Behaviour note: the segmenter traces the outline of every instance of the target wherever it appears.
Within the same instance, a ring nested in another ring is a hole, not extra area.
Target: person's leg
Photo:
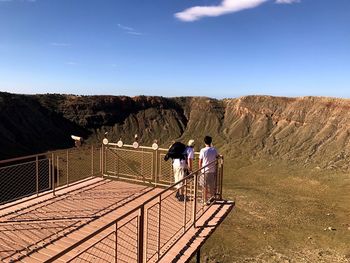
[[[214,197],[215,193],[215,175],[214,173],[210,173],[207,175],[208,189],[207,201],[211,200]]]
[[[179,175],[180,171],[179,167],[173,167],[174,177],[174,183],[177,183],[179,180]],[[179,184],[178,184],[175,186],[177,190],[176,194],[176,198],[180,197],[179,196]]]
[[[185,200],[184,199],[184,194],[183,183],[178,184],[179,188],[178,187],[179,191],[179,198],[177,198],[181,201]],[[181,167],[179,170],[178,179],[180,182],[185,176],[185,168]]]
[[[208,174],[206,171],[203,175],[204,184],[203,195],[203,203],[206,203],[208,199],[209,189]]]

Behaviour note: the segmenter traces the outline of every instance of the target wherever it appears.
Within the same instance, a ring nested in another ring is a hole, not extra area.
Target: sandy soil
[[[207,241],[202,250],[202,262],[343,262],[350,262],[350,173],[330,171],[324,171],[318,168],[308,168],[292,167],[285,163],[275,163],[257,162],[253,164],[248,161],[236,160],[226,160],[225,181],[225,198],[236,201],[236,208],[223,223],[212,237]]]

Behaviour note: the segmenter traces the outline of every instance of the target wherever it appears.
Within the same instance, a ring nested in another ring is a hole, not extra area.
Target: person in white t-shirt
[[[207,202],[215,195],[216,189],[217,174],[215,161],[218,155],[217,150],[211,146],[212,142],[212,138],[209,136],[205,136],[204,141],[205,147],[200,150],[199,159],[199,168],[203,167],[202,172],[201,178],[200,178],[199,182],[204,188],[203,196],[204,200],[202,201]]]

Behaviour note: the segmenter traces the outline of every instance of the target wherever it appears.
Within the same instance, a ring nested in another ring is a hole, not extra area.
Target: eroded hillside
[[[190,138],[201,140],[204,135],[211,134],[214,138],[215,143],[224,152],[234,157],[241,156],[247,158],[282,159],[310,166],[333,169],[348,169],[350,158],[349,144],[350,134],[349,110],[350,106],[349,100],[341,99],[314,97],[290,98],[263,96],[249,96],[236,99],[219,100],[201,97],[188,97],[170,98],[141,96],[137,97],[113,96],[82,96],[49,94],[45,95],[18,95],[0,92],[0,159],[53,149],[73,146],[70,135],[74,134],[82,136],[90,143],[100,142],[106,131],[111,142],[121,138],[126,142],[132,142],[134,134],[138,134],[142,144],[150,144],[155,138],[164,146],[174,139],[186,140]]]

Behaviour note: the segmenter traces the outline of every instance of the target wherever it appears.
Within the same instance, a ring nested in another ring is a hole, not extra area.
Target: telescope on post
[[[75,145],[76,147],[80,147],[81,146],[83,142],[83,138],[79,136],[71,135],[71,138],[75,141]]]

